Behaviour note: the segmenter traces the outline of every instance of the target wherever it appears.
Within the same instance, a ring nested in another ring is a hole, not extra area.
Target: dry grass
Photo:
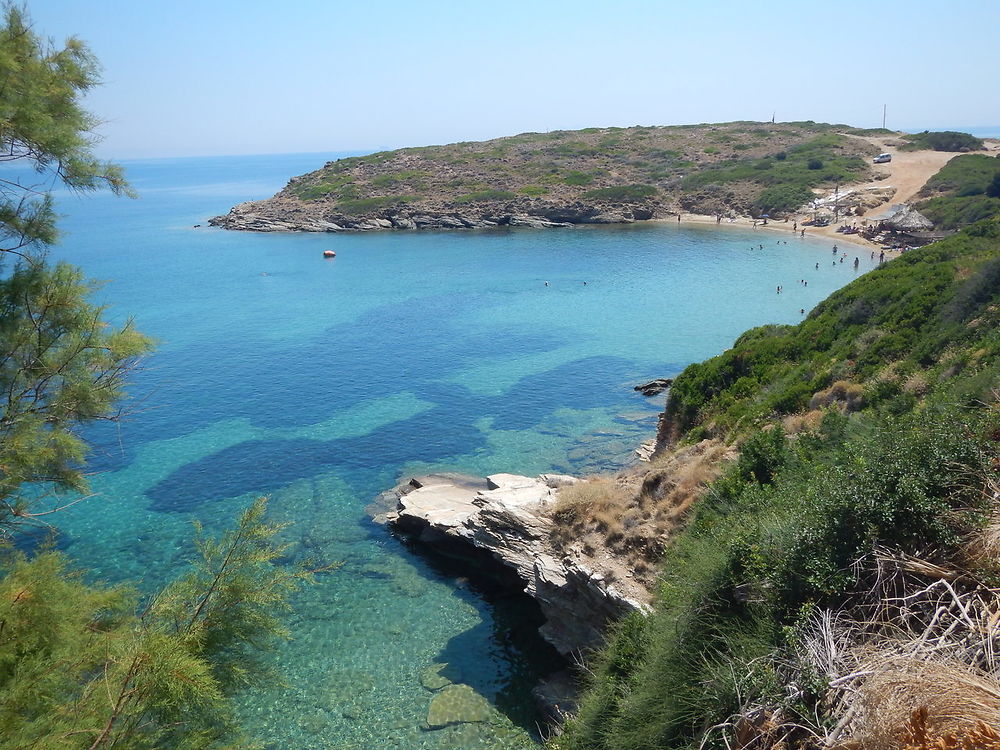
[[[725,462],[733,457],[734,453],[719,440],[705,440],[695,445],[684,447],[658,456],[653,462],[629,469],[611,477],[592,477],[581,483],[560,489],[552,515],[554,521],[552,541],[560,548],[577,547],[591,556],[603,549],[618,559],[642,580],[653,576],[655,563],[662,555],[666,541],[680,526],[694,502],[701,497],[707,485],[719,475]]]
[[[922,372],[918,371],[911,374],[906,380],[903,385],[903,391],[918,397],[925,395],[930,387],[926,374]]]
[[[815,432],[819,430],[825,411],[821,409],[815,409],[802,413],[789,415],[783,418],[782,423],[786,434],[791,435],[795,435],[807,432]]]
[[[1000,592],[977,581],[966,569],[880,549],[857,565],[859,588],[849,614],[823,612],[814,617],[794,671],[819,675],[828,685],[826,700],[830,715],[840,718],[837,725],[826,737],[826,746],[857,750],[902,750],[907,747],[946,750],[963,748],[975,738],[986,737],[983,728],[1000,727]]]
[[[1000,574],[1000,474],[994,473],[986,478],[983,487],[986,502],[992,510],[985,523],[970,536],[962,547],[964,565],[969,569],[980,570],[996,575]],[[1000,471],[1000,464],[996,467]]]
[[[852,744],[860,750],[897,750],[936,738],[950,737],[957,739],[975,732],[978,727],[1000,726],[1000,686],[994,678],[977,674],[966,665],[938,660],[919,660],[896,658],[882,663],[873,674],[858,686],[853,706],[857,716]],[[913,722],[914,713],[921,717],[918,725]]]
[[[910,720],[902,730],[902,750],[1000,750],[1000,734],[993,728],[982,722],[977,723],[971,730],[959,733],[937,734],[928,721],[928,707],[922,707],[912,713]]]
[[[809,408],[815,410],[836,404],[848,412],[858,411],[864,406],[863,389],[861,385],[844,380],[837,380],[829,388],[816,392],[811,398]]]

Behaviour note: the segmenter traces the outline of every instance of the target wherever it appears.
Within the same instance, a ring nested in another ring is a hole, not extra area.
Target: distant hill
[[[271,199],[241,204],[211,223],[231,229],[326,231],[425,227],[472,228],[519,224],[547,226],[569,223],[615,223],[669,216],[681,211],[713,215],[787,213],[811,199],[813,189],[869,179],[873,145],[852,135],[896,135],[891,132],[809,122],[788,123],[741,122],[661,127],[599,128],[524,134],[485,141],[401,149],[336,160],[313,172],[291,179],[286,187]]]

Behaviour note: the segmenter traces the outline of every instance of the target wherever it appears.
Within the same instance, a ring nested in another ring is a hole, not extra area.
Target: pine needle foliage
[[[86,45],[75,37],[67,40],[64,47],[57,48],[34,32],[26,12],[16,5],[6,4],[3,9],[3,24],[0,28],[0,162],[17,162],[29,167],[37,182],[26,176],[6,177],[0,183],[0,256],[10,253],[21,255],[22,251],[37,244],[52,244],[58,237],[49,186],[55,180],[74,190],[87,191],[107,187],[117,194],[130,192],[120,166],[99,161],[93,154],[94,132],[100,121],[81,106],[81,98],[99,82],[100,65]]]
[[[99,64],[84,43],[72,37],[60,48],[35,33],[25,10],[7,3],[0,12],[0,163],[9,165],[0,179],[0,535],[25,522],[42,522],[59,504],[39,505],[39,493],[86,490],[81,464],[86,450],[76,431],[81,423],[99,419],[116,419],[121,415],[114,405],[122,398],[125,381],[152,344],[128,322],[113,328],[103,320],[105,310],[89,302],[95,286],[85,280],[81,272],[64,262],[53,266],[45,261],[45,248],[57,241],[56,217],[50,192],[57,184],[78,192],[107,188],[117,194],[132,194],[119,166],[99,161],[92,152],[98,120],[81,105],[82,96],[99,82]],[[37,492],[31,499],[21,492],[28,485]]]
[[[171,748],[250,747],[237,730],[227,698],[236,690],[275,679],[263,658],[276,640],[289,636],[273,613],[287,608],[290,595],[313,575],[299,568],[287,569],[275,564],[283,549],[273,541],[281,527],[264,522],[266,502],[262,499],[249,506],[234,528],[216,540],[199,534],[196,545],[199,554],[190,571],[145,604],[128,587],[87,584],[62,553],[48,549],[31,558],[8,548],[0,556],[0,750],[29,748],[67,750]]]
[[[54,266],[43,264],[20,264],[10,276],[0,280],[0,502],[0,527],[37,518],[31,500],[20,491],[26,485],[34,485],[37,492],[87,489],[81,466],[87,449],[75,430],[84,422],[119,418],[117,404],[123,396],[125,383],[140,358],[149,351],[151,343],[128,322],[118,328],[110,328],[102,319],[104,310],[87,301],[95,286],[86,281],[80,270],[62,262]]]

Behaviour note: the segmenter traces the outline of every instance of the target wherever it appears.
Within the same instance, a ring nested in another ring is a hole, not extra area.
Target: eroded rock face
[[[306,201],[279,195],[265,200],[244,202],[233,207],[227,214],[209,219],[208,224],[231,230],[268,232],[281,231],[326,232],[432,229],[483,229],[501,226],[518,226],[536,228],[568,227],[577,224],[601,224],[628,223],[654,218],[654,207],[644,205],[607,205],[576,202],[568,204],[529,202],[500,205],[484,204],[456,210],[453,204],[430,206],[425,209],[389,208],[375,214],[355,216],[340,214],[329,204],[319,201]]]
[[[448,482],[430,482],[399,496],[398,510],[387,514],[387,522],[396,529],[425,543],[449,551],[469,554],[474,551],[514,574],[518,585],[538,602],[546,621],[539,629],[541,635],[564,656],[601,644],[606,624],[632,611],[649,611],[645,603],[627,596],[601,574],[579,560],[555,551],[550,542],[552,523],[548,513],[555,501],[559,487],[577,481],[572,477],[557,475],[535,478],[498,473],[487,478],[487,490]]]

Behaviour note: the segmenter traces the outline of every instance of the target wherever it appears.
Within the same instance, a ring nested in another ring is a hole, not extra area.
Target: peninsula
[[[596,128],[515,135],[487,141],[400,149],[332,161],[315,171],[294,178],[272,198],[238,204],[228,214],[210,219],[211,224],[233,230],[330,232],[358,230],[523,226],[548,227],[575,224],[603,224],[672,217],[682,212],[719,217],[787,215],[821,195],[848,184],[874,181],[886,174],[871,163],[885,138],[906,148],[909,136],[886,130],[867,130],[808,121],[785,123],[740,122],[664,127]],[[874,198],[876,204],[889,199],[883,195]]]

